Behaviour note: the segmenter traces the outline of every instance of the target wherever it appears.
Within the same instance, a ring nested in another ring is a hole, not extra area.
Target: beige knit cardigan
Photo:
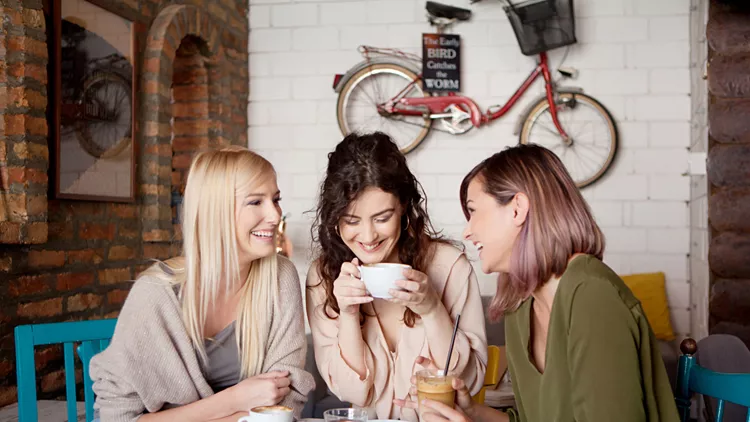
[[[181,315],[181,306],[172,285],[152,277],[140,277],[134,284],[120,312],[111,344],[91,360],[90,372],[96,397],[95,407],[102,422],[133,422],[146,412],[155,412],[161,409],[188,404],[212,395],[213,391],[204,378],[197,354],[186,331]],[[277,370],[288,370],[290,374],[292,392],[280,403],[294,409],[298,418],[308,395],[315,385],[313,377],[304,370],[306,355],[306,344],[301,287],[296,269],[288,259],[278,256],[279,268],[280,306],[274,309],[262,373]]]

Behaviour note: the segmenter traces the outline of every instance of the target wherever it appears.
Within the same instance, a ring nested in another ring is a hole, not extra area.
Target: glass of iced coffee
[[[416,373],[417,383],[417,388],[420,420],[422,417],[422,401],[428,399],[442,403],[452,408],[454,407],[455,397],[455,391],[452,385],[454,377],[450,375],[442,375],[429,370],[423,370]]]

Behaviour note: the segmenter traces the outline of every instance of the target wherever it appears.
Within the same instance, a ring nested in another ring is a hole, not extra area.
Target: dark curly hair
[[[417,270],[424,272],[433,253],[435,242],[448,243],[433,227],[426,212],[426,201],[423,188],[409,169],[405,157],[389,136],[380,131],[369,134],[351,134],[345,137],[328,156],[328,167],[321,187],[312,234],[313,242],[317,244],[316,257],[318,264],[318,273],[326,293],[326,300],[324,310],[327,317],[335,319],[340,312],[333,290],[333,283],[338,276],[342,264],[352,260],[355,256],[337,233],[338,226],[350,203],[369,187],[378,188],[393,195],[399,200],[404,212],[401,218],[402,232],[397,244],[399,260]],[[409,327],[413,327],[418,315],[407,308],[404,315],[404,323]],[[367,315],[361,310],[360,319],[362,324]],[[328,313],[333,310],[334,316]]]

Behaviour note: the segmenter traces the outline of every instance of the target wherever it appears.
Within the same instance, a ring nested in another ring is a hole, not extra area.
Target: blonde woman
[[[294,266],[275,252],[274,234],[280,219],[279,194],[274,167],[263,158],[243,148],[232,147],[198,154],[192,164],[185,189],[182,256],[155,264],[138,277],[121,311],[110,347],[92,359],[91,370],[97,407],[102,421],[197,421],[218,420],[235,421],[256,406],[281,404],[293,408],[298,417],[307,394],[315,385],[311,375],[304,371],[306,345],[299,278]]]

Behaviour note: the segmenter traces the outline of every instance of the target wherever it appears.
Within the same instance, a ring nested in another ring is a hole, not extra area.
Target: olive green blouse
[[[638,300],[618,276],[597,258],[587,255],[579,255],[572,260],[560,279],[553,303],[549,325],[544,374],[538,371],[531,360],[530,335],[533,298],[529,298],[515,311],[506,315],[506,349],[518,413],[511,412],[511,420],[527,422],[598,422],[679,421],[674,398],[657,342]]]

